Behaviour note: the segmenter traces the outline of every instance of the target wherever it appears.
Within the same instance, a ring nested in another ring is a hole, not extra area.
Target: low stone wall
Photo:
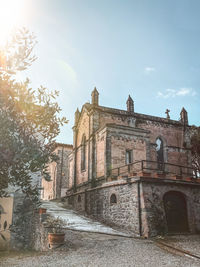
[[[15,194],[14,192],[13,208],[12,225],[11,229],[11,233],[10,248],[13,250],[30,249],[31,247],[31,242],[33,233],[33,229],[35,222],[35,211],[34,206],[33,206],[31,201],[27,198],[26,198],[24,194],[20,192],[16,192]]]
[[[49,249],[48,242],[48,235],[49,229],[50,228],[46,227],[45,223],[48,217],[47,214],[39,214],[37,213],[35,217],[35,221],[34,222],[32,239],[31,243],[31,247],[33,250],[40,251],[46,251]]]
[[[15,192],[13,200],[12,223],[10,234],[10,241],[9,248],[12,250],[24,250],[31,249],[39,251],[43,251],[48,249],[48,244],[47,237],[48,229],[46,228],[44,223],[46,219],[46,214],[42,214],[40,215],[38,211],[32,203],[25,195],[20,192]]]
[[[138,202],[137,182],[129,184],[125,182],[119,183],[118,181],[114,182],[97,188],[87,190],[83,192],[79,192],[68,197],[67,198],[68,203],[72,205],[76,210],[81,211],[85,211],[88,215],[92,215],[97,219],[106,223],[110,225],[115,225],[117,226],[133,232],[137,235],[139,234]],[[116,203],[111,203],[112,194],[116,197]]]

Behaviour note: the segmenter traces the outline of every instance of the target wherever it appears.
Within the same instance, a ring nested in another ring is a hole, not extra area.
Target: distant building
[[[99,106],[99,94],[96,88],[92,92],[91,104],[86,102],[79,113],[78,108],[75,114],[73,151],[69,156],[69,188],[67,192],[67,199],[76,209],[85,211],[99,219],[132,231],[137,235],[144,236],[150,236],[166,232],[195,232],[200,231],[200,186],[199,179],[195,179],[191,162],[190,142],[191,134],[191,128],[188,124],[188,115],[184,107],[181,111],[179,120],[170,120],[169,110],[166,110],[166,118],[135,113],[133,99],[129,96],[127,102],[127,110],[122,110]]]
[[[58,162],[53,162],[49,164],[48,169],[49,167],[49,172],[51,179],[51,181],[46,181],[43,177],[42,182],[42,189],[41,198],[44,200],[57,199],[62,197],[65,196],[69,185],[69,180],[68,161],[68,157],[71,152],[72,152],[73,146],[68,144],[56,143],[55,151],[54,152],[59,158]]]

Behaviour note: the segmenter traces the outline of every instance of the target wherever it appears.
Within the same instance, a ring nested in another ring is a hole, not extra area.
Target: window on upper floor
[[[84,134],[82,138],[81,149],[81,171],[84,171],[86,168],[86,138]]]
[[[164,162],[163,146],[163,142],[161,138],[157,138],[156,141],[156,143],[157,147],[156,145],[157,157],[157,161],[162,162]]]
[[[163,141],[161,138],[157,138],[156,141],[156,148],[157,156],[158,166],[158,170],[159,170],[163,171],[164,169],[164,158]]]
[[[132,156],[132,150],[126,150],[126,164],[128,164],[132,163],[132,159],[133,161]]]

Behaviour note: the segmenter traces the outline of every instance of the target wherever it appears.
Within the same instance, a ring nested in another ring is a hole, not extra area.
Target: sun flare
[[[0,0],[0,46],[4,45],[10,34],[17,28],[21,26],[22,26],[24,17],[26,16],[25,4],[25,0]]]

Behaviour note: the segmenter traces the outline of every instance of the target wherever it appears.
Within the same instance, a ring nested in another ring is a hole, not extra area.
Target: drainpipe
[[[90,120],[91,116],[89,113],[89,131],[88,146],[88,183],[90,179],[90,133],[91,135],[90,130]]]
[[[62,147],[62,152],[61,161],[61,165],[60,178],[60,197],[61,199],[62,187],[62,177],[63,163],[63,157],[64,151],[64,147]]]
[[[78,191],[77,190],[76,185],[77,187],[76,182],[76,171],[77,157],[77,129],[75,129],[75,142],[74,157],[74,192]]]
[[[138,191],[137,189],[138,193],[138,212],[139,226],[139,235],[142,236],[142,223],[141,214],[142,216],[141,211],[141,196],[140,183],[141,185],[140,180],[138,180],[137,187]]]

